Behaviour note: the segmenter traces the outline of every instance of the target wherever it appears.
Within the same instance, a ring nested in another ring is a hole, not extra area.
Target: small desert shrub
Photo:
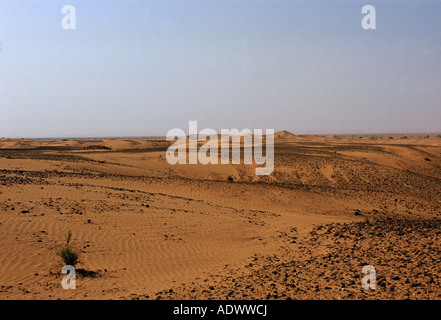
[[[70,265],[74,266],[78,261],[79,256],[77,252],[75,252],[72,248],[68,247],[62,247],[57,250],[57,255],[60,256],[66,265]]]
[[[439,138],[441,138],[441,135],[436,136]]]
[[[404,136],[400,137],[400,139],[408,139],[408,137],[407,136]]]
[[[389,136],[388,139],[395,139],[393,137]]]
[[[61,257],[65,264],[75,266],[75,265],[78,261],[79,255],[76,251],[72,249],[70,245],[70,241],[72,236],[72,234],[71,230],[68,230],[66,236],[66,245],[67,246],[56,249],[56,254]]]
[[[227,177],[227,181],[234,181],[233,175],[232,177],[231,175]]]
[[[5,156],[5,158],[10,159],[12,158],[11,155],[9,155],[9,154]]]

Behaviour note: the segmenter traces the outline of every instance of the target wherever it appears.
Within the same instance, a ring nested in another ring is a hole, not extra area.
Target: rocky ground
[[[286,245],[283,252],[268,256],[256,256],[248,263],[246,271],[226,268],[228,275],[220,277],[213,275],[186,285],[159,292],[152,298],[161,299],[325,299],[440,299],[441,271],[441,221],[437,219],[431,220],[409,220],[380,219],[355,223],[321,225],[314,228],[305,239],[298,239],[295,230],[290,234],[285,234]],[[362,272],[363,265],[373,265],[376,270],[376,290],[362,288],[361,281],[366,276]]]

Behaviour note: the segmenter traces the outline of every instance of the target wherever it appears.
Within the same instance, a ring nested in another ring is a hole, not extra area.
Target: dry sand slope
[[[288,132],[275,133],[275,170],[271,176],[255,176],[254,165],[169,165],[165,158],[166,140],[125,139],[46,141],[0,139],[0,299],[265,299],[414,298],[441,299],[441,242],[441,195],[441,138],[436,136],[335,136],[292,135]],[[61,285],[63,264],[53,250],[64,243],[64,235],[69,228],[73,234],[72,245],[81,252],[76,290],[64,290]],[[362,267],[367,263],[377,268],[377,289],[369,292],[361,289]]]

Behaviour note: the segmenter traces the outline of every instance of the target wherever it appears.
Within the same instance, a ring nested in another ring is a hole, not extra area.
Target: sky
[[[163,136],[172,128],[180,128],[187,132],[189,120],[198,120],[198,129],[211,128],[216,130],[237,128],[287,130],[295,134],[423,133],[441,131],[441,0],[330,1],[262,0],[37,0],[0,0],[0,137],[17,138]],[[370,4],[376,8],[376,30],[362,29],[362,6]],[[76,30],[64,30],[61,23],[65,15],[61,11],[64,5],[74,5],[76,13]]]

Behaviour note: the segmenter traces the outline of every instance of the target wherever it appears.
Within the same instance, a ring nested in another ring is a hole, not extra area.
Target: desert
[[[165,152],[172,142],[162,138],[24,139],[0,139],[0,299],[116,299],[120,300],[205,299],[274,299],[281,300],[314,299],[441,299],[441,137],[438,133],[354,135],[295,135],[285,130],[274,133],[274,171],[269,175],[255,176],[255,164],[168,164]],[[71,246],[79,253],[75,290],[64,290],[61,286],[63,262],[54,251],[64,244],[67,230],[72,232]],[[376,270],[376,290],[366,290],[361,286],[363,265],[373,265]]]

